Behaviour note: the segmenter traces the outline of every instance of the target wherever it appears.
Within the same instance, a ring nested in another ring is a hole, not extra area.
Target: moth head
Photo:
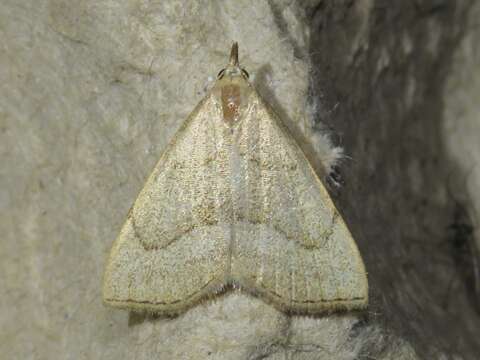
[[[230,60],[226,67],[219,72],[213,92],[217,97],[221,105],[223,113],[223,119],[225,124],[230,127],[234,127],[242,119],[249,104],[248,100],[253,88],[252,87],[248,80],[249,75],[240,65],[238,59],[238,44],[235,42],[232,47],[230,56]]]
[[[237,77],[241,77],[246,80],[248,80],[249,76],[248,72],[240,66],[238,58],[238,43],[234,42],[231,49],[230,58],[229,64],[223,69],[218,73],[217,78],[219,80],[225,77],[229,77],[232,78]]]

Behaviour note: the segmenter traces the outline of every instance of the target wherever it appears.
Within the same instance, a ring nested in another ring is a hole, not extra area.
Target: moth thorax
[[[223,114],[223,118],[227,125],[232,125],[238,120],[240,116],[241,98],[241,90],[239,86],[234,84],[230,84],[228,85],[224,85],[221,89],[221,97]]]

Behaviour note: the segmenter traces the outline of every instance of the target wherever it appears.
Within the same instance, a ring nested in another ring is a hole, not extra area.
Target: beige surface
[[[296,349],[284,334],[291,327],[289,319],[261,301],[239,294],[197,307],[178,319],[138,319],[127,312],[109,309],[102,304],[101,285],[107,254],[134,200],[165,146],[204,93],[205,88],[225,61],[225,51],[234,39],[245,45],[241,59],[271,101],[277,97],[282,99],[281,113],[301,126],[307,110],[308,63],[294,55],[293,47],[275,29],[275,20],[267,3],[238,2],[206,3],[175,1],[154,3],[106,1],[2,1],[0,7],[2,40],[0,96],[2,174],[1,179],[1,265],[3,291],[1,311],[0,352],[5,359],[115,359],[128,357],[170,359],[210,358],[227,359],[244,359],[255,354],[282,354]],[[325,325],[315,337],[336,337],[339,332],[347,334],[356,317],[348,317],[332,335]],[[285,10],[295,28],[295,35],[306,41],[295,7]],[[328,142],[319,141],[326,155],[330,153]],[[346,339],[335,348],[350,347]],[[303,345],[300,327],[297,343]]]

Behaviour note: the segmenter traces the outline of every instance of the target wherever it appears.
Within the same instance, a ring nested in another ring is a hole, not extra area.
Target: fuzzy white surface
[[[2,36],[0,58],[0,227],[2,234],[0,266],[4,296],[0,297],[0,352],[5,358],[34,359],[112,359],[125,358],[148,359],[355,359],[372,355],[377,359],[417,359],[413,346],[375,321],[379,312],[396,313],[399,308],[372,304],[369,323],[364,321],[357,314],[343,313],[319,318],[289,317],[257,299],[236,291],[213,299],[175,318],[141,317],[105,307],[101,301],[101,285],[106,255],[142,185],[168,141],[203,95],[208,82],[223,67],[232,39],[240,42],[240,61],[251,74],[258,89],[292,130],[321,176],[325,176],[343,155],[341,147],[335,147],[328,134],[313,130],[312,125],[319,126],[318,118],[333,109],[311,94],[325,85],[312,83],[310,14],[325,1],[294,2],[288,1],[127,1],[7,0],[0,3],[0,29]],[[352,63],[358,54],[367,51],[373,1],[360,1],[355,6],[354,21],[335,45],[340,50],[346,42],[353,47],[337,60]],[[378,57],[376,76],[389,66],[389,55],[387,50]],[[390,284],[376,288],[377,294],[396,295]],[[371,167],[370,157],[354,154],[364,168]],[[405,34],[404,46],[407,53],[411,39]],[[339,8],[347,10],[350,6],[339,4]],[[412,101],[414,88],[406,100]]]

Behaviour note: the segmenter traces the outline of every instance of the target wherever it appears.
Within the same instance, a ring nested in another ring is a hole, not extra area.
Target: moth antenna
[[[232,45],[230,56],[230,65],[239,67],[238,52],[238,42],[234,42]]]

